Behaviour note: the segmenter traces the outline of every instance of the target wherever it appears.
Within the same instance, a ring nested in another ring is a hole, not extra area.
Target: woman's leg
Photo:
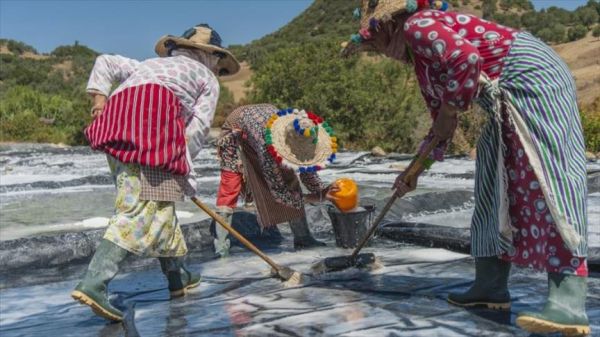
[[[128,251],[107,240],[103,239],[97,248],[95,253],[89,265],[83,280],[79,283],[71,294],[72,297],[83,304],[90,306],[97,315],[112,321],[121,321],[123,318],[123,313],[118,309],[111,305],[107,293],[107,287],[109,282],[115,277],[119,270],[119,264],[128,256]]]
[[[217,209],[217,214],[221,216],[228,224],[232,225],[232,220],[233,210],[236,208],[238,199],[241,192],[243,182],[242,181],[243,177],[241,173],[234,172],[227,170],[221,170],[221,176],[219,188],[217,194],[217,199],[216,203]],[[228,232],[221,226],[217,223],[215,223],[215,236],[214,243],[215,253],[220,255],[221,257],[225,257],[229,255],[230,241],[228,238]]]
[[[448,302],[455,305],[466,307],[485,306],[491,309],[506,310],[510,309],[510,295],[508,289],[508,280],[511,266],[510,262],[505,261],[496,257],[476,257],[475,262],[476,276],[473,284],[470,289],[463,293],[451,293],[448,297]]]
[[[171,298],[180,297],[185,295],[186,291],[199,285],[201,280],[201,276],[190,271],[186,268],[183,257],[158,257],[161,266],[161,270],[167,278],[168,282],[168,287],[170,292]]]
[[[324,242],[319,241],[314,238],[310,232],[306,216],[302,216],[304,217],[294,219],[289,221],[290,228],[294,237],[294,249],[304,249],[308,248],[326,246]]]
[[[548,272],[548,298],[546,304],[541,312],[525,312],[519,313],[516,322],[520,327],[530,332],[537,333],[544,333],[559,332],[567,336],[584,336],[590,333],[589,321],[586,313],[585,306],[587,290],[587,277],[562,273]]]
[[[589,333],[589,324],[585,309],[585,301],[587,290],[586,280],[588,272],[586,258],[575,256],[568,250],[557,229],[536,175],[523,148],[522,144],[514,129],[506,122],[503,129],[505,143],[507,151],[505,159],[508,175],[509,209],[512,225],[515,229],[514,240],[514,252],[504,255],[503,259],[522,266],[548,272],[548,300],[543,310],[538,313],[527,312],[519,314],[517,324],[526,330],[537,333],[560,332],[570,335],[580,335]]]

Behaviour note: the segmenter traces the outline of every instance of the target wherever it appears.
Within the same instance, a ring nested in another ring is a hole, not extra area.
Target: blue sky
[[[140,59],[152,57],[154,44],[159,37],[165,34],[179,35],[188,28],[198,23],[208,22],[222,36],[224,45],[246,43],[278,29],[300,13],[310,5],[311,0],[175,0],[169,1],[135,0],[61,0],[0,0],[0,37],[16,39],[31,45],[41,52],[49,52],[59,45],[72,44],[75,40],[98,51],[109,53],[116,53]],[[585,4],[588,0],[533,0],[536,8],[558,6],[570,9]]]

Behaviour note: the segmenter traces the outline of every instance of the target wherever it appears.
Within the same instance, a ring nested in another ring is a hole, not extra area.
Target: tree
[[[552,32],[552,42],[559,43],[561,43],[565,41],[566,28],[565,26],[561,24],[556,24],[558,25],[555,25],[551,28]]]
[[[586,7],[589,7],[595,9],[600,16],[600,2],[599,2],[595,0],[589,0],[587,4],[586,3]]]
[[[267,55],[260,68],[256,70],[252,79],[249,100],[254,103],[272,103],[280,107],[296,107],[313,111],[330,120],[335,131],[339,136],[341,144],[348,148],[368,148],[378,145],[387,150],[396,151],[413,151],[416,139],[413,133],[417,117],[427,113],[410,67],[391,60],[371,57],[367,59],[356,57],[345,59],[339,57],[339,42],[333,41],[296,44]]]
[[[578,17],[582,24],[589,28],[589,27],[597,22],[598,22],[599,16],[598,12],[594,9],[590,7],[579,7],[576,12]]]
[[[586,36],[587,32],[587,29],[582,25],[577,25],[577,26],[570,28],[568,32],[568,37],[569,41],[574,41],[582,38]]]
[[[600,39],[600,25],[597,25],[592,31],[592,35],[597,38]]]
[[[501,13],[496,13],[494,16],[494,21],[506,26],[517,29],[521,27],[520,16],[512,13],[507,13],[505,14]]]
[[[554,34],[550,28],[545,28],[537,32],[537,37],[546,42],[553,42]]]
[[[488,0],[483,2],[482,13],[483,18],[485,19],[489,19],[493,18],[493,17],[496,12],[496,10],[497,0]]]

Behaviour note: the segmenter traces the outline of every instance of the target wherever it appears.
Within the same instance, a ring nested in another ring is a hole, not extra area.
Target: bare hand
[[[93,118],[97,118],[101,115],[103,111],[107,101],[107,97],[103,95],[97,94],[98,95],[94,95],[93,100],[94,100],[92,109],[91,110],[91,114]]]
[[[325,194],[325,198],[330,201],[332,201],[336,198],[333,195],[333,194],[338,192],[341,190],[337,184],[333,183],[332,183],[324,190]]]
[[[396,196],[400,197],[416,189],[418,181],[418,175],[414,175],[406,178],[406,170],[398,175],[395,181],[392,189],[396,190],[395,192]]]

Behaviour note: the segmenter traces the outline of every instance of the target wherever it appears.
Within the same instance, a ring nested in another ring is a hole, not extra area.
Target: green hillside
[[[530,0],[450,0],[451,10],[466,11],[509,26],[529,31],[549,43],[561,43],[580,39],[598,23],[600,18],[600,3],[596,0],[590,0],[587,4],[572,11],[556,7],[536,11]],[[230,46],[237,56],[242,60],[246,60],[254,66],[259,66],[264,55],[280,48],[299,43],[301,44],[328,40],[342,41],[357,31],[357,22],[352,17],[352,11],[360,5],[360,0],[315,0],[313,4],[289,23],[275,32],[242,46],[238,45]]]
[[[248,99],[250,103],[270,102],[307,108],[333,119],[341,135],[341,143],[347,148],[364,149],[376,145],[392,151],[413,151],[416,141],[424,135],[430,122],[410,67],[381,58],[359,57],[347,61],[339,60],[339,44],[358,30],[358,21],[352,18],[352,11],[359,5],[359,1],[329,0],[315,0],[311,6],[288,24],[277,31],[243,46],[235,46],[234,50],[241,59],[248,61],[255,73],[248,83],[250,89]],[[599,3],[593,0],[572,12],[554,7],[536,12],[529,0],[452,0],[452,9],[484,16],[489,19],[518,28],[530,31],[550,43],[578,40],[598,25]],[[481,127],[482,119],[478,113],[471,111],[461,115],[461,124],[454,140],[452,151],[465,152],[473,147]],[[599,151],[597,137],[588,131],[588,144],[593,151]],[[592,125],[597,125],[598,116],[585,119]]]
[[[88,121],[90,105],[85,92],[85,86],[89,72],[98,53],[76,43],[71,46],[60,46],[47,55],[39,55],[34,48],[21,42],[9,40],[0,40],[2,51],[0,55],[0,140],[5,141],[9,140],[79,144],[84,142],[82,131]]]
[[[356,31],[356,21],[352,17],[352,11],[361,4],[359,0],[316,0],[312,5],[286,25],[275,32],[267,35],[246,45],[241,46],[237,45],[229,46],[239,59],[249,61],[253,66],[258,66],[266,54],[270,53],[278,49],[290,46],[291,44],[319,42],[335,40],[340,41]]]
[[[72,45],[60,46],[48,54],[40,54],[32,47],[22,42],[12,40],[0,39],[0,141],[17,141],[61,143],[74,145],[87,144],[82,130],[91,122],[90,114],[91,102],[85,90],[89,74],[99,53],[76,42]],[[218,111],[233,103],[233,98],[226,88],[222,88]]]
[[[254,73],[248,84],[251,89],[243,103],[273,102],[281,106],[294,106],[312,110],[331,119],[344,147],[352,149],[367,149],[377,144],[390,151],[411,151],[430,124],[428,116],[410,67],[379,57],[356,57],[342,60],[339,56],[339,44],[358,29],[358,21],[352,18],[352,12],[359,4],[359,0],[315,0],[313,4],[289,23],[275,32],[242,46],[231,46],[232,51],[242,60],[249,62]],[[0,141],[60,142],[70,144],[85,144],[82,131],[89,121],[90,102],[85,92],[85,86],[97,52],[76,43],[69,46],[60,46],[50,53],[41,55],[32,47],[21,42],[0,39]],[[529,0],[451,0],[452,7],[458,10],[476,14],[518,28],[529,30],[548,42],[556,43],[580,39],[599,25],[600,4],[594,0],[574,11],[552,8],[535,12]],[[453,151],[465,152],[472,148],[482,121],[477,113],[469,112],[461,116],[461,126],[455,138]],[[584,119],[590,149],[600,151],[600,140],[597,131],[600,126],[600,113],[595,113],[598,104],[587,109],[590,113]],[[216,121],[222,121],[224,116],[235,107],[231,93],[223,86]]]

